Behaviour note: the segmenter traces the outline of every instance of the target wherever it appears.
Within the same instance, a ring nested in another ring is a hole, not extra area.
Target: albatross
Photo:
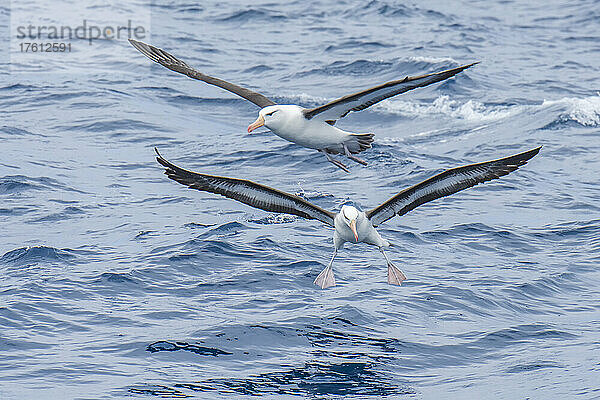
[[[218,194],[268,212],[292,214],[308,219],[318,220],[335,229],[333,234],[334,252],[327,266],[315,279],[314,283],[323,289],[336,285],[332,265],[338,251],[346,243],[364,243],[378,247],[387,262],[387,279],[389,284],[400,285],[406,278],[402,271],[396,267],[388,257],[385,251],[391,244],[379,234],[375,228],[396,215],[401,216],[423,204],[458,192],[481,183],[509,174],[525,164],[540,151],[541,146],[531,150],[507,157],[450,169],[403,190],[380,205],[367,211],[361,211],[351,205],[343,205],[337,214],[323,209],[298,196],[247,180],[196,173],[176,166],[162,157],[156,148],[157,160],[165,169],[165,174],[171,179],[192,189]]]
[[[249,133],[260,127],[266,127],[279,137],[307,148],[314,149],[324,154],[328,161],[349,173],[348,166],[331,156],[341,154],[359,164],[368,165],[365,161],[355,155],[370,148],[374,137],[374,133],[354,133],[345,131],[334,126],[337,120],[354,111],[361,111],[383,100],[411,90],[445,80],[476,64],[472,63],[444,71],[390,81],[337,99],[318,107],[306,108],[296,105],[281,105],[261,94],[215,77],[205,75],[164,50],[136,40],[128,39],[134,47],[151,60],[171,70],[229,91],[255,104],[260,108],[257,119],[246,128]]]

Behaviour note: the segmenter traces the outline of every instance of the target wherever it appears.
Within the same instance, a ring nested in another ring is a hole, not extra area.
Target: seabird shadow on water
[[[247,395],[251,396],[280,395],[311,397],[324,395],[378,397],[418,394],[418,385],[423,384],[423,371],[440,368],[459,367],[497,358],[498,349],[519,346],[526,342],[543,338],[556,341],[572,341],[579,337],[549,324],[523,324],[493,331],[476,331],[461,335],[462,343],[433,345],[417,341],[412,342],[386,337],[365,326],[366,320],[358,324],[340,317],[330,317],[313,322],[305,321],[297,329],[279,326],[257,325],[230,327],[194,344],[179,342],[159,341],[147,346],[146,351],[155,354],[162,352],[187,352],[198,358],[198,368],[189,382],[161,382],[133,384],[125,388],[129,393],[169,397],[192,397],[197,393],[211,393],[215,396]],[[207,372],[212,368],[222,369],[229,363],[243,363],[247,357],[255,359],[259,357],[268,360],[273,366],[271,371],[251,373],[244,377],[203,378],[205,365],[207,377],[215,374]],[[511,367],[508,372],[522,368],[545,368],[557,365],[541,362]],[[310,345],[310,353],[293,353],[299,343]],[[152,362],[172,362],[161,357]]]
[[[340,318],[328,318],[325,324],[345,325],[334,329],[316,325],[308,325],[300,329],[293,329],[262,325],[256,325],[217,335],[220,346],[205,345],[203,340],[200,344],[190,344],[186,342],[175,342],[161,341],[153,343],[145,349],[152,353],[165,352],[190,352],[202,358],[202,363],[219,363],[221,358],[231,363],[231,358],[242,358],[249,353],[242,348],[225,350],[224,345],[231,344],[231,340],[235,339],[237,345],[243,345],[241,342],[250,338],[243,338],[244,332],[251,335],[263,333],[263,337],[279,336],[282,351],[286,341],[308,341],[313,349],[301,362],[294,363],[292,356],[289,363],[281,363],[277,369],[267,372],[252,374],[245,377],[229,377],[200,379],[190,382],[143,384],[132,385],[127,389],[130,393],[169,397],[193,397],[193,393],[210,392],[229,396],[233,394],[254,396],[267,395],[285,395],[309,397],[327,395],[383,397],[393,395],[415,394],[416,390],[406,384],[395,382],[391,374],[386,371],[390,362],[395,360],[400,343],[395,339],[379,339],[345,332],[345,328],[352,328],[355,324]],[[371,347],[373,352],[353,351],[352,347],[359,344]]]
[[[271,372],[243,378],[216,378],[190,383],[176,383],[171,386],[157,385],[138,385],[129,388],[129,392],[139,394],[148,394],[157,396],[174,395],[173,397],[188,397],[184,390],[189,390],[193,392],[217,392],[223,394],[234,394],[257,396],[270,394],[304,396],[323,395],[347,395],[384,396],[404,394],[416,394],[415,390],[409,387],[397,387],[386,381],[386,375],[375,370],[373,364],[358,362],[343,362],[335,364],[312,362],[308,362],[300,367]]]

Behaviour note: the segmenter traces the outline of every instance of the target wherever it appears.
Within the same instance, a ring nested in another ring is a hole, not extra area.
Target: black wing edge
[[[400,216],[405,214],[417,207],[430,201],[453,194],[465,189],[506,175],[516,170],[520,167],[526,164],[532,158],[538,154],[543,146],[538,147],[521,153],[503,158],[454,168],[447,170],[404,190],[377,207],[366,212],[367,217],[377,219],[377,214],[395,201],[401,201],[419,190],[458,173],[476,169],[481,166],[489,166],[494,168],[482,177],[466,182],[459,186],[442,192],[432,192],[416,199],[388,217],[383,220],[374,222],[375,227],[396,215]]]
[[[185,75],[193,79],[199,80],[231,92],[253,103],[262,108],[276,104],[275,102],[263,95],[254,91],[239,86],[221,79],[206,75],[200,72],[186,63],[167,52],[154,46],[132,39],[127,39],[132,46],[149,59],[171,70]]]
[[[330,226],[334,226],[334,222],[335,214],[319,207],[298,196],[247,180],[210,175],[197,173],[178,167],[162,157],[156,146],[154,149],[157,155],[156,159],[158,163],[165,167],[165,174],[171,179],[192,189],[209,192],[233,199],[253,207],[261,209],[268,212],[285,213],[299,216],[308,219],[316,219]],[[292,201],[297,204],[308,208],[312,215],[296,208],[292,208],[276,204],[267,204],[263,201],[255,200],[250,200],[244,196],[229,193],[211,184],[210,180],[213,180],[230,185],[237,185],[245,187],[262,194],[265,194],[274,198],[284,198]]]
[[[445,80],[475,65],[482,62],[478,61],[469,64],[434,73],[411,77],[407,76],[403,79],[391,81],[385,83],[356,93],[344,96],[324,105],[309,109],[305,109],[303,113],[306,119],[311,119],[315,116],[339,104],[356,100],[361,97],[369,94],[373,92],[384,88],[425,78],[430,76],[436,79],[421,85],[415,85],[397,93],[377,99],[374,101],[370,101],[348,110],[338,118],[342,118],[352,111],[361,111],[383,100],[414,89],[425,86]],[[327,121],[327,123],[334,126],[335,120]]]

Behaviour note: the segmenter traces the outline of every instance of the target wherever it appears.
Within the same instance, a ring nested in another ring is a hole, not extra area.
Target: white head
[[[356,222],[359,215],[359,211],[353,206],[343,205],[340,214],[341,214],[345,223],[349,226],[353,233],[357,243],[358,241],[358,234],[356,228]]]
[[[294,105],[274,105],[262,108],[259,112],[259,115],[255,122],[254,122],[248,126],[248,131],[249,133],[258,128],[264,126],[272,130],[276,130],[286,123],[295,118],[301,117],[301,108]]]

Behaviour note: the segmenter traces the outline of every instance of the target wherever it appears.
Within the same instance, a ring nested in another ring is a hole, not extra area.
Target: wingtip
[[[143,54],[145,54],[145,46],[148,46],[144,43],[133,39],[128,39],[128,42],[137,50]]]
[[[162,157],[157,148],[158,147],[154,147],[154,150],[157,156],[156,157],[156,161],[164,167],[167,168],[171,167],[170,166],[168,161]]]
[[[543,146],[541,145],[528,151],[525,153],[531,153],[535,155],[539,153],[539,152]]]
[[[145,45],[145,43],[129,38],[128,41],[134,48],[139,49],[144,45]]]
[[[461,67],[459,67],[459,69],[464,70],[469,68],[473,66],[481,63],[481,61],[477,61],[469,64],[464,65]]]
[[[472,63],[463,65],[453,68],[448,69],[437,73],[431,74],[434,75],[443,76],[445,80],[446,79],[447,79],[458,74],[471,67],[480,63],[481,63],[481,61],[477,61]],[[406,77],[405,80],[406,81],[410,80],[410,77]]]
[[[530,151],[532,155],[532,157],[538,154],[542,148],[544,146],[542,145],[539,146],[531,150]]]
[[[515,155],[514,157],[524,164],[526,163],[534,157],[539,153],[542,147],[541,145],[537,147],[523,152]]]

